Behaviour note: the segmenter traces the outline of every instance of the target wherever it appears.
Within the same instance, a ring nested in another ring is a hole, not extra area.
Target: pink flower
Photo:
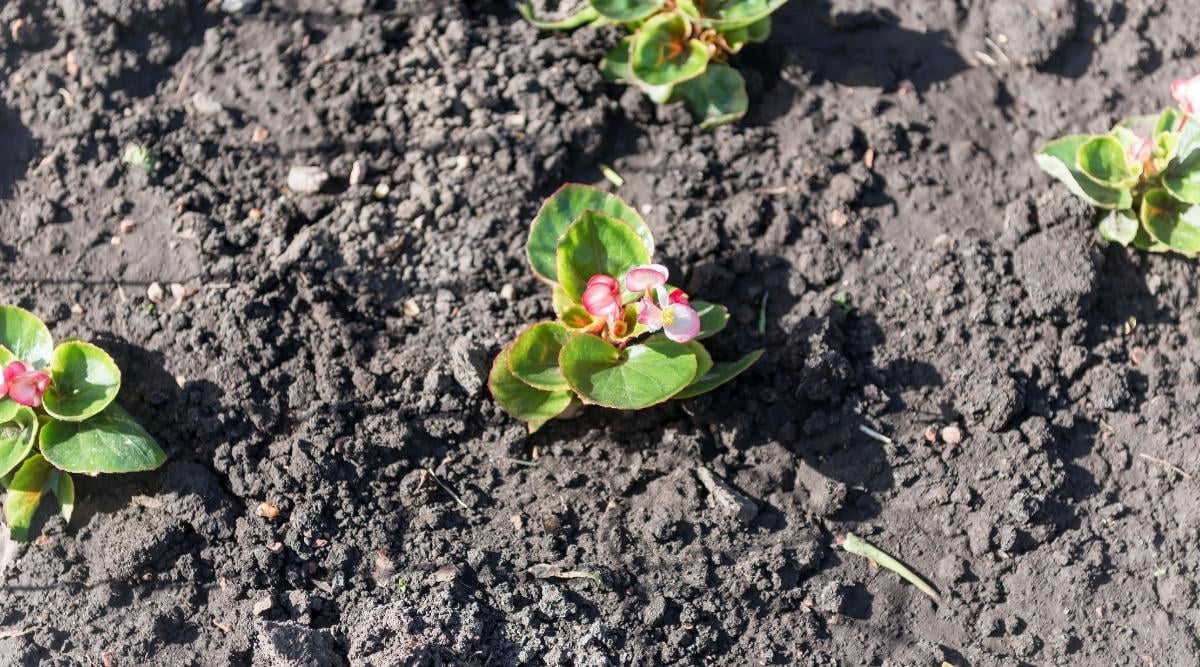
[[[605,318],[611,325],[620,316],[622,309],[620,289],[618,282],[614,278],[602,274],[598,274],[590,278],[582,296],[582,304],[587,312],[595,317]]]
[[[627,272],[625,279],[626,289],[630,292],[644,292],[665,285],[668,278],[668,270],[664,266],[656,264],[648,264],[635,267]]]
[[[663,330],[667,337],[676,342],[685,343],[695,338],[700,333],[700,319],[698,314],[689,304],[686,294],[676,288],[669,296],[661,285],[656,291],[660,305],[656,304],[649,296],[645,296],[639,303],[638,321],[652,331]]]
[[[42,396],[48,388],[51,382],[51,375],[44,371],[37,371],[31,366],[20,361],[13,361],[5,367],[3,373],[3,382],[0,386],[0,397],[6,393],[14,402],[27,407],[36,408],[41,406]]]
[[[1172,82],[1171,87],[1171,93],[1173,97],[1179,104],[1184,113],[1190,115],[1197,113],[1200,109],[1200,75],[1196,75],[1189,79],[1179,79]]]

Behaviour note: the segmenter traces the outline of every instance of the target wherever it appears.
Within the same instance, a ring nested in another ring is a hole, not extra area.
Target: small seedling
[[[532,224],[526,252],[535,274],[551,286],[553,307],[558,319],[533,324],[498,354],[488,379],[492,395],[508,413],[526,422],[531,432],[582,403],[623,410],[643,409],[669,400],[694,397],[724,384],[755,363],[763,352],[758,349],[733,362],[715,364],[700,341],[724,329],[730,316],[724,306],[694,300],[670,283],[667,267],[651,263],[655,245],[650,230],[637,212],[619,198],[587,185],[566,185],[545,202]]]
[[[682,101],[701,128],[711,128],[740,119],[747,111],[748,101],[744,78],[726,62],[747,44],[766,41],[771,29],[771,14],[785,4],[787,0],[591,0],[579,12],[559,21],[537,20],[529,3],[521,5],[521,13],[531,23],[542,30],[572,30],[585,25],[618,24],[630,33],[610,49],[600,67],[606,79],[636,86],[657,104]]]
[[[1107,134],[1066,136],[1049,143],[1037,153],[1036,158],[1042,169],[1064,183],[1071,192],[1097,208],[1100,235],[1107,240],[1153,252],[1175,252],[1189,256],[1200,254],[1200,122],[1193,117],[1200,109],[1200,76],[1172,83],[1172,94],[1180,108],[1169,108],[1157,116],[1137,116],[1123,120]]]
[[[151,470],[161,465],[166,457],[156,441],[114,400],[120,388],[121,372],[108,354],[97,346],[71,338],[55,347],[46,325],[32,313],[14,306],[0,306],[0,431],[0,481],[7,490],[4,511],[10,534],[15,541],[27,541],[36,510],[47,492],[57,497],[63,518],[69,521],[74,505],[74,484],[70,473],[90,475]]]
[[[158,166],[158,161],[147,147],[137,144],[130,143],[126,146],[121,158],[121,162],[127,166],[139,169],[149,174],[155,172]]]

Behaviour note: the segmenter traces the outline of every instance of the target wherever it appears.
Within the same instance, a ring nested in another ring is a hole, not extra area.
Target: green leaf
[[[490,373],[488,384],[494,398],[505,411],[514,417],[526,422],[530,433],[537,431],[547,422],[565,411],[571,404],[573,397],[570,391],[562,391],[552,392],[536,389],[522,382],[513,375],[509,369],[509,349],[505,348],[496,358]]]
[[[685,343],[688,348],[697,358],[697,367],[689,386],[698,381],[713,368],[714,363],[709,352],[698,340],[694,339]]]
[[[695,340],[703,340],[719,332],[725,328],[729,320],[728,310],[722,305],[697,300],[691,302],[691,306],[699,315],[701,323],[701,329]]]
[[[0,306],[0,346],[4,347],[19,359],[39,369],[47,364],[53,351],[52,337],[47,327],[38,317],[26,310],[15,306]]]
[[[552,282],[557,281],[556,255],[559,240],[571,225],[586,211],[598,211],[628,224],[641,239],[649,256],[654,252],[653,236],[645,223],[636,211],[618,197],[591,186],[569,183],[561,188],[545,201],[532,224],[527,247],[527,255],[534,272],[543,279]],[[578,304],[578,294],[573,302]]]
[[[574,222],[560,238],[556,255],[557,277],[563,289],[574,301],[579,302],[590,278],[600,274],[611,276],[619,280],[630,268],[650,262],[650,254],[642,239],[632,227],[618,219],[597,211],[586,211]]]
[[[1141,171],[1140,166],[1129,161],[1125,148],[1119,138],[1109,135],[1092,137],[1081,144],[1077,150],[1076,158],[1079,169],[1100,186],[1119,190],[1131,188],[1137,185]]]
[[[698,24],[708,28],[713,28],[723,32],[751,25],[770,15],[784,5],[788,0],[709,0],[701,5],[704,9],[699,17],[694,19]]]
[[[628,83],[636,86],[654,102],[658,104],[665,104],[671,99],[674,87],[670,85],[652,86],[636,79],[633,75],[629,60],[634,36],[628,35],[622,39],[608,51],[601,63],[601,70],[603,75],[607,80]]]
[[[760,43],[766,41],[769,37],[772,26],[772,18],[768,16],[748,25],[724,31],[724,36],[727,44],[734,53],[738,53],[747,43]]]
[[[1200,167],[1200,122],[1191,117],[1178,134],[1179,139],[1175,156],[1170,165],[1169,169],[1173,171],[1179,170],[1189,171]]]
[[[75,501],[75,490],[73,480],[68,472],[62,471],[56,471],[56,478],[53,490],[60,504],[60,512],[64,520],[69,523],[73,512]]]
[[[1162,177],[1162,185],[1167,190],[1178,200],[1191,204],[1200,204],[1200,164],[1197,167],[1187,171],[1169,171]]]
[[[602,16],[616,22],[625,23],[640,21],[653,15],[663,8],[664,4],[662,0],[591,0],[592,7]]]
[[[576,305],[572,305],[563,312],[560,317],[562,323],[567,327],[574,330],[585,329],[592,326],[596,322],[596,318],[589,314],[582,306]]]
[[[656,16],[646,21],[635,35],[630,54],[630,64],[633,77],[651,86],[675,85],[701,75],[707,66],[709,58],[709,47],[701,41],[691,38],[692,29],[687,19],[681,13],[671,12]]]
[[[39,439],[43,456],[56,467],[64,471],[92,475],[103,473],[122,473],[157,469],[166,459],[166,455],[153,438],[118,404],[112,402],[99,414],[83,422],[50,421],[42,426]]]
[[[1076,162],[1077,153],[1080,146],[1092,137],[1084,135],[1073,135],[1050,142],[1036,154],[1035,159],[1042,169],[1065,184],[1071,192],[1095,206],[1106,209],[1127,209],[1132,207],[1132,194],[1127,190],[1116,190],[1098,185],[1080,171]]]
[[[1168,191],[1161,189],[1151,189],[1144,194],[1141,209],[1141,220],[1152,237],[1175,251],[1190,255],[1200,252],[1200,207],[1194,207],[1174,199]]]
[[[33,410],[19,405],[18,409],[13,416],[0,422],[0,477],[5,476],[19,465],[29,454],[33,449],[35,443],[39,425],[37,417]]]
[[[562,324],[554,322],[542,322],[533,325],[520,334],[510,349],[508,363],[510,372],[518,379],[534,388],[549,391],[564,391],[569,389],[558,366],[558,356],[563,345],[571,335],[570,331]]]
[[[702,75],[677,86],[676,91],[693,117],[699,124],[701,129],[709,129],[724,124],[737,121],[746,113],[748,106],[748,98],[743,77],[732,67],[722,64],[711,64]]]
[[[1118,211],[1114,210],[1105,213],[1100,222],[1099,231],[1102,237],[1109,241],[1119,243],[1123,246],[1127,246],[1134,241],[1140,226],[1139,222],[1131,210],[1124,210]]]
[[[532,5],[526,2],[519,5],[518,9],[524,19],[540,30],[572,30],[597,21],[602,17],[592,6],[586,6],[574,14],[560,20],[541,20],[535,17]]]
[[[4,506],[6,519],[12,539],[19,542],[27,542],[34,517],[43,495],[53,480],[55,469],[41,455],[35,454],[24,461],[9,483]]]
[[[1169,107],[1158,117],[1154,125],[1154,132],[1155,136],[1164,133],[1175,133],[1179,130],[1180,122],[1183,118],[1181,110],[1173,107]]]
[[[757,362],[762,355],[764,351],[760,349],[749,353],[735,362],[729,362],[715,363],[709,371],[682,391],[677,394],[676,398],[681,399],[690,398],[710,391],[731,380]]]
[[[1172,248],[1164,244],[1153,238],[1146,229],[1145,225],[1139,225],[1137,232],[1132,244],[1136,249],[1149,252],[1160,253],[1170,252]]]
[[[571,387],[585,402],[611,408],[632,410],[648,407],[667,400],[690,383],[694,377],[698,362],[697,358],[687,346],[665,339],[652,339],[642,344],[632,345],[620,351],[593,334],[581,334],[568,341],[560,356],[560,363],[564,376]]]
[[[99,347],[82,341],[69,341],[61,344],[54,350],[49,366],[52,378],[52,384],[43,396],[43,405],[47,414],[61,421],[82,421],[98,414],[114,400],[120,388],[121,373],[111,357]]]

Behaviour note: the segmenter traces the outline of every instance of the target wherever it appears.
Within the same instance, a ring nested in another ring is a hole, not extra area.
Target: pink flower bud
[[[622,308],[619,284],[615,279],[609,276],[599,274],[590,278],[582,296],[582,304],[586,311],[595,317],[605,318],[611,325],[620,316]]]
[[[668,270],[664,266],[656,264],[649,264],[635,267],[629,270],[625,278],[626,289],[631,292],[644,292],[665,285],[668,278]]]
[[[1195,114],[1200,108],[1200,75],[1187,79],[1179,79],[1172,82],[1171,87],[1171,93],[1174,99],[1179,103],[1180,107],[1186,114],[1191,115]]]
[[[24,406],[34,408],[40,407],[42,402],[42,396],[48,388],[51,382],[51,375],[44,371],[37,371],[31,366],[20,361],[13,361],[5,367],[3,373],[3,383],[0,387],[4,390],[0,395],[7,393],[8,397],[17,403]]]
[[[1134,162],[1144,164],[1148,162],[1152,156],[1153,146],[1152,139],[1139,137],[1131,147],[1132,158]]]

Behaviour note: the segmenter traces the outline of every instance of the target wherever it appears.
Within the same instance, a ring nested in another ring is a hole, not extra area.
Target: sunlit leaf
[[[632,410],[648,407],[669,399],[693,380],[698,362],[697,358],[687,346],[665,339],[654,339],[619,350],[596,336],[588,334],[574,336],[564,347],[560,356],[560,365],[564,375],[571,387],[585,402],[611,408]]]

